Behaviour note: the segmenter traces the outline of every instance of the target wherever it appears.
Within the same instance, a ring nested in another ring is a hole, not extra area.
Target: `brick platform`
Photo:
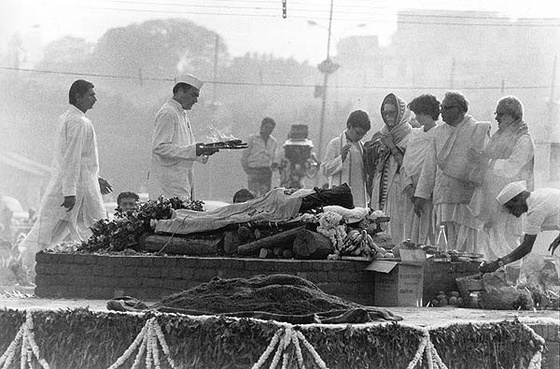
[[[437,262],[429,261],[425,263],[424,274],[424,280],[423,301],[425,305],[436,296],[439,291],[442,291],[446,293],[453,290],[459,291],[454,278],[469,276],[478,273],[479,262]]]
[[[365,305],[373,305],[374,283],[374,273],[363,270],[370,262],[318,260],[299,260],[169,256],[132,256],[41,253],[36,255],[36,285],[35,294],[40,297],[61,298],[109,299],[121,295],[127,295],[146,300],[157,300],[167,295],[197,286],[217,276],[221,278],[249,277],[260,274],[267,275],[281,273],[296,275],[315,283],[324,292]],[[476,273],[479,263],[435,263],[428,260],[424,269],[424,305],[441,290],[445,291],[456,290],[455,278]]]
[[[260,274],[265,275],[281,273],[296,275],[314,283],[323,291],[360,304],[373,305],[373,273],[363,271],[369,262],[317,260],[247,259],[208,257],[140,256],[90,255],[68,254],[38,253],[36,257],[36,282],[35,295],[39,297],[54,298],[72,298],[109,299],[119,295],[127,295],[146,300],[157,300],[167,295],[197,286],[217,276],[221,278],[249,277]]]

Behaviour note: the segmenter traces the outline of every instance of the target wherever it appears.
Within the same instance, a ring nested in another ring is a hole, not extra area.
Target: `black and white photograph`
[[[554,369],[560,364],[560,1],[550,0],[0,0],[0,368],[160,368],[195,369],[323,368]]]

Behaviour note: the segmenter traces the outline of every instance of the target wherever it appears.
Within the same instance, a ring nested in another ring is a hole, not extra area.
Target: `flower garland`
[[[316,365],[322,369],[327,369],[326,364],[301,331],[317,325],[295,326],[285,323],[278,323],[276,331],[265,351],[259,358],[252,368],[259,369],[263,367],[267,361],[271,360],[270,368],[277,368],[282,359],[282,369],[294,366],[293,361],[295,357],[298,368],[305,368],[301,345],[303,345],[311,355]],[[158,343],[161,347],[167,361],[172,369],[177,367],[172,359],[162,330],[155,316],[146,321],[131,345],[127,348],[123,354],[109,369],[115,369],[123,365],[131,356],[134,351],[138,350],[132,368],[139,368],[144,357],[146,368],[160,368],[162,363]],[[33,355],[43,368],[50,368],[45,359],[40,359],[41,355],[34,336],[34,324],[31,312],[26,310],[25,320],[18,330],[14,339],[0,358],[0,369],[17,366],[16,352],[20,352],[20,368],[24,369],[38,366],[33,361]],[[433,343],[442,344],[435,334],[439,329],[453,326],[457,323],[444,324],[437,327],[422,328],[402,323],[398,325],[422,332],[413,360],[408,364],[407,369],[413,369],[422,365],[430,369],[447,369]],[[532,339],[531,343],[536,342],[536,351],[532,351],[532,356],[528,365],[528,369],[541,369],[545,340],[525,323],[515,319],[514,323],[519,324],[522,331],[528,332]],[[481,323],[474,324],[483,326],[488,323]],[[432,342],[432,336],[437,337]],[[204,320],[198,316],[196,319]],[[293,344],[293,350],[289,347]]]
[[[343,217],[339,214],[335,212],[331,211],[326,211],[321,213],[319,217],[319,225],[317,228],[317,232],[329,238],[335,250],[338,250],[343,243],[346,236],[346,227],[343,223]]]
[[[542,353],[545,346],[545,342],[544,338],[540,336],[530,327],[526,324],[522,322],[522,325],[533,337],[536,340],[541,344],[539,349],[533,356],[528,366],[528,369],[539,369],[541,368],[542,360]]]
[[[425,355],[427,364],[429,369],[447,369],[447,366],[443,362],[437,351],[434,346],[430,338],[429,330],[425,329],[421,329],[423,336],[415,355],[412,360],[407,367],[407,369],[412,369],[418,365],[422,363],[422,356]]]
[[[252,369],[259,369],[265,364],[277,343],[278,345],[270,366],[270,369],[276,368],[279,362],[281,355],[282,357],[282,369],[288,369],[289,353],[287,349],[291,342],[294,346],[299,368],[305,368],[303,361],[303,357],[300,342],[301,341],[306,348],[312,355],[316,364],[322,369],[328,369],[325,363],[321,358],[313,346],[307,341],[305,337],[300,331],[296,331],[292,326],[287,326],[286,328],[278,330],[273,337],[269,345],[265,351],[260,357],[258,361],[253,365]]]
[[[412,369],[421,364],[422,362],[422,356],[425,355],[427,360],[428,369],[447,369],[447,366],[443,362],[433,344],[430,338],[430,334],[428,329],[411,326],[409,327],[417,329],[423,332],[423,336],[415,355],[407,367],[407,369]],[[528,369],[541,369],[542,359],[542,355],[545,345],[545,340],[540,336],[530,327],[526,324],[521,322],[521,327],[529,332],[535,340],[540,343],[540,347],[533,356],[528,366]],[[455,323],[451,323],[438,326],[441,327],[455,325]]]
[[[28,367],[33,369],[32,361],[34,355],[43,368],[48,369],[49,365],[45,359],[40,358],[40,354],[38,346],[35,341],[33,330],[33,322],[31,313],[27,310],[26,315],[26,321],[21,326],[16,336],[4,353],[0,358],[0,365],[2,365],[2,369],[10,367],[15,356],[16,350],[21,339],[21,347],[20,368],[24,369]]]
[[[133,363],[132,368],[138,368],[142,357],[146,354],[145,360],[146,368],[151,368],[152,364],[156,369],[160,369],[161,367],[158,344],[162,347],[163,352],[171,368],[178,368],[171,357],[170,352],[161,328],[157,322],[155,317],[148,320],[133,342],[116,362],[109,367],[109,369],[115,369],[123,365],[126,360],[128,360],[132,353],[138,348],[138,352]]]

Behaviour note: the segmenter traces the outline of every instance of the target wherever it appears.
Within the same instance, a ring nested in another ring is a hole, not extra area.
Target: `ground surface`
[[[498,321],[517,317],[521,320],[526,319],[543,319],[543,318],[560,320],[560,312],[551,310],[537,311],[513,311],[472,309],[448,307],[430,308],[394,307],[386,308],[395,314],[404,317],[402,323],[420,326],[431,327],[467,321],[468,322]],[[21,310],[34,309],[46,309],[51,310],[83,308],[87,307],[91,310],[98,311],[108,311],[106,307],[107,300],[56,299],[42,299],[27,297],[26,292],[22,292],[20,297],[17,296],[18,291],[11,296],[6,296],[10,292],[5,292],[4,297],[0,297],[0,308],[5,309],[17,309]],[[149,305],[154,302],[144,301]]]

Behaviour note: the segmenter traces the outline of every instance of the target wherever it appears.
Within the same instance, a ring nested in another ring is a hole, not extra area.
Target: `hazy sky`
[[[330,0],[287,0],[287,19],[282,18],[282,0],[35,0],[0,0],[0,53],[6,49],[9,38],[16,32],[39,40],[43,45],[64,35],[71,35],[95,42],[107,29],[155,18],[179,17],[188,19],[218,33],[224,37],[231,53],[236,56],[251,52],[271,53],[278,57],[293,57],[299,61],[321,62],[326,54],[327,30],[329,16]],[[512,17],[560,18],[560,1],[556,0],[340,0],[334,0],[332,35],[333,49],[337,39],[354,34],[377,34],[382,42],[386,42],[395,28],[396,9],[440,9],[497,11]],[[315,26],[309,25],[308,21],[316,22]]]

